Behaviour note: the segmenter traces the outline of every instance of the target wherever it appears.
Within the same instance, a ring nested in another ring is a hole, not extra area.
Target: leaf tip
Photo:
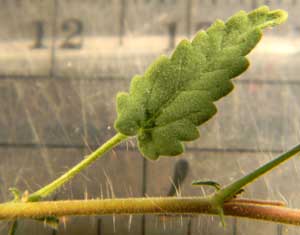
[[[265,6],[262,6],[251,12],[250,15],[252,17],[258,17],[262,15],[266,15],[267,16],[266,21],[264,24],[262,24],[260,28],[264,28],[276,26],[284,23],[288,18],[288,14],[286,11],[279,9],[271,11],[270,11],[269,7]]]
[[[274,25],[279,25],[287,21],[288,17],[288,13],[286,11],[282,10],[273,10],[275,11],[271,11],[269,15],[273,18],[274,24],[272,25],[276,26]]]

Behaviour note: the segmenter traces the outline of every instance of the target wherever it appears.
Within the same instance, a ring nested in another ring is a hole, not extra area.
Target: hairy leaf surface
[[[282,10],[271,11],[265,6],[248,13],[241,11],[236,14],[225,23],[218,19],[208,30],[199,32],[191,42],[187,40],[181,41],[170,58],[163,56],[159,57],[147,70],[144,75],[135,76],[132,80],[129,93],[118,93],[117,98],[117,107],[118,117],[115,123],[116,130],[125,135],[138,137],[138,146],[143,155],[151,159],[157,159],[160,155],[169,156],[174,156],[184,152],[182,141],[189,141],[197,139],[199,135],[197,127],[211,118],[217,111],[213,102],[228,94],[234,88],[231,79],[239,75],[247,69],[249,65],[246,55],[254,48],[261,38],[263,29],[280,24],[286,20],[287,14]]]

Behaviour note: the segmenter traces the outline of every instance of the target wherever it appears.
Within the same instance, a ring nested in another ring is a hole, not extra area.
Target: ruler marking
[[[73,144],[75,145],[69,144],[62,145],[56,144],[49,144],[45,143],[41,144],[37,144],[29,143],[25,144],[19,143],[6,143],[2,142],[1,144],[0,142],[0,148],[13,148],[36,149],[41,149],[45,148],[54,149],[84,149],[86,148],[95,149],[99,147],[99,145],[91,145],[87,146],[84,144]],[[244,148],[218,148],[210,147],[212,148],[194,147],[190,147],[185,150],[192,152],[217,152],[224,153],[222,152],[235,153],[272,153],[276,154],[277,153],[281,153],[285,151],[284,149],[277,149],[269,148],[264,149]],[[139,152],[136,148],[132,147],[126,147],[118,146],[114,148],[119,151],[125,151],[127,150],[135,152]],[[143,183],[142,190],[146,188],[146,184],[144,185]],[[143,167],[147,168],[147,167],[143,165]],[[146,166],[147,162],[147,160],[145,164]],[[145,178],[147,177],[143,177],[143,179]]]
[[[283,225],[282,224],[278,224],[277,227],[277,235],[283,235]]]
[[[52,26],[52,33],[51,50],[51,59],[50,72],[50,76],[51,78],[55,76],[55,71],[56,53],[56,49],[57,31],[57,26],[58,8],[58,2],[59,1],[55,0],[53,2],[53,9]]]
[[[237,235],[237,218],[233,218],[232,227],[233,232],[232,233],[233,235]]]
[[[126,0],[119,0],[121,1],[120,3],[120,7],[119,14],[120,12],[119,19],[119,44],[120,46],[123,45],[123,38],[125,34],[125,27],[126,11]]]
[[[188,224],[187,227],[187,235],[191,235],[192,233],[192,218],[189,218]]]
[[[191,28],[192,12],[192,0],[187,0],[186,11],[186,33],[188,38],[192,37],[191,36]]]
[[[97,235],[102,235],[102,221],[100,217],[97,221]]]
[[[146,196],[147,184],[147,167],[148,163],[147,165],[148,160],[146,160],[143,156],[142,162],[143,166],[142,167],[142,196]],[[145,235],[146,231],[145,232],[146,224],[146,217],[143,213],[141,221],[141,235]]]
[[[252,9],[256,9],[258,6],[257,0],[252,0],[251,5]]]
[[[254,84],[261,85],[280,85],[295,86],[299,86],[300,84],[300,80],[278,80],[275,78],[271,78],[267,80],[264,80],[258,77],[252,77],[252,79],[244,79],[238,80],[240,79],[234,80],[235,84],[242,85]],[[111,74],[111,75],[104,76],[100,76],[93,78],[88,79],[84,78],[77,78],[75,79],[56,75],[55,78],[60,80],[61,81],[65,80],[69,80],[81,82],[96,82],[94,81],[101,82],[109,81],[114,82],[129,82],[131,81],[131,77]],[[3,80],[27,80],[25,81],[32,80],[38,80],[36,81],[51,79],[53,78],[49,76],[31,75],[10,75],[0,74],[0,81]]]

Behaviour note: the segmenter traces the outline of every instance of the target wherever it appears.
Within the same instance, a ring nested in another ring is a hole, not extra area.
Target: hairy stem
[[[238,180],[229,185],[215,193],[214,198],[217,206],[222,206],[219,204],[221,204],[225,201],[230,199],[235,196],[236,193],[245,186],[250,183],[257,179],[264,174],[270,171],[299,152],[300,152],[300,144],[299,144],[287,152],[279,156],[273,160],[258,168],[252,172]]]
[[[216,214],[218,213],[213,206],[211,197],[181,197],[183,198],[169,197],[152,198],[137,198],[115,199],[59,201],[26,203],[18,202],[12,202],[0,204],[0,220],[8,219],[29,218],[38,218],[50,216],[63,216],[80,215],[85,216],[89,215],[126,214],[132,215],[137,214],[191,215],[195,214]],[[234,200],[224,203],[224,214],[237,217],[243,217],[290,224],[300,225],[300,210],[286,208],[279,202],[270,203],[270,201],[256,203],[256,200]]]
[[[38,201],[43,198],[48,196],[60,187],[65,183],[71,179],[77,174],[87,167],[97,159],[103,155],[105,153],[117,145],[128,137],[120,133],[117,133],[117,134],[89,155],[85,157],[86,158],[65,173],[61,176],[47,185],[35,192],[29,195],[26,201],[33,202]]]

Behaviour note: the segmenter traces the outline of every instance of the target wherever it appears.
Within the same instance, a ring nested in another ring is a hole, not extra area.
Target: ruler
[[[7,1],[3,0],[1,10],[0,52],[1,50],[0,63],[1,76],[16,76],[57,77],[87,79],[109,77],[128,77],[138,72],[142,73],[152,60],[162,53],[169,54],[177,43],[183,38],[190,38],[198,31],[205,28],[218,18],[225,19],[240,9],[250,10],[266,3],[272,8],[283,8],[289,11],[290,18],[287,24],[271,33],[284,37],[296,37],[299,29],[299,23],[296,16],[298,11],[298,1],[294,0],[280,1],[263,1],[253,0],[245,1],[228,0],[224,1],[198,0],[189,0],[185,1],[175,0],[120,0],[108,1],[100,0],[76,1],[67,1],[48,0],[41,2],[37,1],[21,0]]]
[[[178,42],[185,37],[191,39],[196,32],[207,27],[218,18],[224,20],[235,12],[242,9],[249,11],[263,4],[269,5],[271,9],[282,8],[289,12],[290,18],[284,26],[266,33],[264,40],[251,56],[252,66],[242,79],[235,80],[236,89],[230,96],[218,103],[219,114],[201,129],[201,139],[187,145],[187,153],[180,158],[164,158],[156,162],[149,162],[143,159],[137,151],[135,142],[131,141],[117,148],[67,185],[51,199],[71,199],[143,196],[203,195],[211,192],[204,189],[190,187],[191,180],[206,178],[225,184],[242,175],[299,141],[299,103],[300,95],[299,62],[300,20],[297,16],[300,9],[299,1],[295,0],[185,0],[46,0],[42,1],[22,0],[0,0],[0,163],[1,199],[9,200],[8,188],[12,186],[33,191],[56,177],[79,161],[89,152],[114,134],[113,123],[115,116],[115,93],[128,90],[130,78],[135,74],[143,73],[146,67],[160,54],[170,54]],[[24,234],[89,234],[94,235],[117,234],[225,234],[217,219],[207,216],[193,217],[138,216],[109,216],[105,217],[65,218],[58,231],[54,231],[37,222],[23,221],[20,228]],[[247,189],[244,196],[272,199],[286,200],[293,205],[299,205],[298,185],[299,179],[298,173],[299,161],[286,163],[286,168],[266,177]],[[297,228],[228,218],[226,234],[297,234]],[[0,228],[4,235],[7,227],[3,223]]]

